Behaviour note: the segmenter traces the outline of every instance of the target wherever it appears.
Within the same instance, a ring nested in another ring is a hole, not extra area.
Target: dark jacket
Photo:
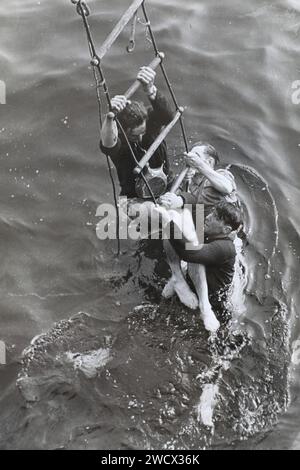
[[[210,240],[208,238],[202,248],[198,250],[185,250],[185,240],[170,240],[173,247],[180,258],[185,261],[191,263],[200,264],[206,267],[206,272],[209,294],[213,295],[221,291],[226,291],[231,285],[233,279],[236,254],[234,243],[229,237],[223,237],[225,238]]]
[[[174,114],[167,100],[162,93],[158,91],[155,100],[151,101],[151,106],[148,110],[148,114],[146,132],[142,140],[141,144],[133,143],[131,144],[137,160],[141,159],[160,133],[163,126],[165,126],[173,119]],[[121,188],[121,195],[126,196],[130,198],[137,197],[135,189],[135,176],[133,172],[136,164],[123,136],[121,134],[115,146],[111,148],[104,147],[101,141],[100,147],[103,153],[110,156],[117,170],[119,181]],[[151,158],[149,164],[151,168],[158,168],[163,164],[164,173],[168,176],[168,181],[172,179],[167,154],[167,146],[164,140]]]

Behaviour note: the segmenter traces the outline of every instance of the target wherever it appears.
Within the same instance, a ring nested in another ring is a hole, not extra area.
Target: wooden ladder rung
[[[125,93],[124,96],[128,99],[130,99],[138,89],[141,85],[141,83],[139,80],[135,80],[135,81],[131,86]],[[153,59],[151,63],[147,66],[154,70],[157,68],[164,58],[165,57],[164,53],[159,53],[159,55]]]
[[[135,167],[134,172],[136,174],[140,174],[143,169],[151,158],[159,146],[163,141],[177,122],[180,118],[183,112],[183,108],[180,108],[176,113],[173,119],[162,131],[150,147],[146,153],[139,162],[138,166]]]
[[[111,32],[102,45],[99,50],[98,56],[101,60],[106,54],[130,20],[134,15],[143,2],[145,0],[134,0]]]

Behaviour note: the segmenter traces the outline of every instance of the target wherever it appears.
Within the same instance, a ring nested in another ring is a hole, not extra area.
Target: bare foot
[[[175,294],[174,279],[175,278],[171,277],[168,282],[164,288],[162,292],[162,296],[166,299],[168,299],[172,297]]]
[[[185,283],[184,281],[178,281],[172,276],[168,282],[163,290],[162,295],[165,299],[169,299],[176,293],[183,304],[192,309],[196,309],[198,306],[198,302],[197,298],[190,289]]]
[[[198,308],[198,299],[186,283],[185,281],[177,280],[175,280],[174,285],[174,287],[175,291],[179,298],[182,303],[189,308],[194,310]]]
[[[220,325],[220,324],[212,310],[207,310],[206,312],[202,314],[202,318],[204,323],[205,328],[210,332],[215,332],[219,329]]]

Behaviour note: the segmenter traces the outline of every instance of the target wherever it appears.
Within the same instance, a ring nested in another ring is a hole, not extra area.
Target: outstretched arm
[[[116,146],[118,141],[118,130],[117,125],[115,120],[115,116],[113,112],[109,112],[105,117],[102,127],[101,132],[101,142],[103,147],[108,148],[112,148]],[[130,103],[125,96],[121,95],[116,95],[111,101],[111,106],[113,110],[117,113],[119,113],[125,109],[128,103]]]
[[[186,250],[186,243],[189,241],[182,239],[171,239],[170,242],[179,257],[185,261],[190,263],[201,264],[204,266],[217,266],[222,264],[226,258],[228,258],[231,253],[224,252],[224,248],[222,244],[219,240],[215,240],[208,244],[200,245],[198,249]],[[173,223],[171,222],[171,228]]]
[[[215,189],[223,194],[227,195],[231,194],[234,189],[234,184],[232,180],[228,177],[221,173],[215,170],[201,158],[196,152],[191,152],[186,155],[186,161],[187,165],[195,169],[199,172],[210,181],[212,185]]]
[[[110,111],[105,117],[102,127],[101,132],[101,141],[103,146],[107,148],[113,148],[117,144],[118,138],[118,131],[116,122],[114,119],[114,114]]]

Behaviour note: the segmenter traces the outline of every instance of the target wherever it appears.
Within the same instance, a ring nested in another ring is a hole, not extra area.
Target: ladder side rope
[[[111,109],[111,104],[110,97],[101,68],[96,65],[96,51],[93,42],[93,40],[86,17],[85,11],[80,0],[77,5],[78,11],[82,18],[86,30],[90,55],[93,61],[92,65],[94,77],[96,85],[96,92],[98,105],[99,121],[99,133],[101,136],[102,122],[102,103],[100,90],[102,86],[108,102],[108,104]],[[116,227],[117,249],[117,256],[119,256],[121,251],[120,234],[119,236],[120,228],[120,216],[118,203],[116,186],[110,161],[108,155],[105,155],[108,170],[112,186],[113,192],[113,199],[117,217],[116,218]]]
[[[92,60],[91,62],[93,66],[97,68],[102,81],[102,85],[105,93],[110,111],[113,111],[112,108],[110,95],[106,81],[101,67],[100,60],[97,54],[92,35],[87,18],[86,9],[85,11],[86,5],[82,0],[78,0],[78,11],[81,16],[82,17],[87,36],[90,52]],[[124,137],[131,154],[134,159],[135,163],[138,164],[138,160],[137,160],[132,147],[123,128],[120,123],[117,117],[115,117],[118,126],[122,133]],[[141,173],[141,176],[144,182],[155,205],[157,205],[156,199],[144,174],[145,173]]]
[[[124,95],[127,99],[128,100],[133,96],[140,87],[141,86],[141,82],[140,81],[136,79],[132,85],[130,87],[124,94]],[[158,67],[160,63],[164,58],[165,57],[164,53],[160,53],[159,56],[155,57],[148,66],[154,70]]]
[[[159,52],[156,41],[151,25],[151,23],[148,16],[145,5],[145,2],[142,3],[142,8],[146,23],[147,28],[148,28],[151,40],[156,56],[158,56]],[[177,111],[181,110],[180,109],[176,96],[174,92],[166,71],[164,64],[161,61],[160,65],[162,72],[174,103]],[[180,121],[186,152],[190,151],[189,150],[187,137],[185,127],[183,122],[182,115],[179,121]]]
[[[116,185],[113,174],[113,169],[108,155],[105,155],[106,159],[107,166],[111,182],[113,191],[113,198],[117,216],[116,221],[117,243],[117,256],[119,256],[121,251],[119,232],[120,230],[120,224],[119,209],[117,199],[117,194]],[[95,80],[96,86],[96,92],[98,105],[99,129],[99,135],[101,135],[102,123],[102,112],[101,89],[101,78],[99,81],[99,77],[95,67],[93,67],[93,72]]]
[[[144,0],[134,0],[130,6],[127,9],[113,29],[109,35],[105,40],[99,50],[99,56],[101,60],[106,55],[109,50],[121,33],[130,20],[133,18],[139,7],[140,7]]]
[[[116,120],[118,127],[122,133],[123,136],[129,149],[134,160],[137,166],[139,165],[139,162],[136,157],[132,147],[129,141],[125,131],[119,120],[116,117]],[[157,201],[155,196],[143,172],[141,172],[140,175],[145,183],[151,197],[155,205],[157,206]]]
[[[105,78],[100,65],[100,59],[97,54],[92,35],[89,24],[87,18],[86,12],[83,6],[84,2],[82,0],[78,0],[77,6],[78,8],[78,12],[82,18],[86,33],[91,57],[92,60],[91,63],[98,71],[102,81],[101,84],[108,103],[109,108],[110,112],[112,110],[111,105],[111,100],[110,95]]]
[[[126,49],[128,53],[132,53],[134,51],[135,47],[136,26],[137,24],[137,11],[136,11],[132,20],[131,28],[131,32],[128,45],[127,45]]]
[[[111,102],[109,94],[107,85],[100,67],[100,59],[97,55],[89,25],[87,19],[87,15],[82,4],[86,4],[80,0],[78,2],[81,16],[82,16],[87,35],[94,61],[100,73],[100,75],[103,81],[103,87],[107,97],[110,110],[111,110]],[[160,53],[158,50],[155,38],[146,10],[144,2],[142,2],[142,7],[145,18],[147,28],[148,27],[151,39],[156,56],[159,57]],[[177,111],[181,109],[178,104],[176,97],[165,69],[163,62],[161,60],[160,66],[171,95]],[[188,153],[188,143],[185,129],[183,121],[180,115],[180,123],[184,140],[186,150]]]
[[[135,175],[136,174],[140,174],[143,169],[148,163],[150,159],[155,152],[164,140],[175,125],[179,119],[183,111],[183,107],[178,111],[177,111],[172,121],[166,126],[165,126],[161,132],[156,138],[145,154],[139,162],[137,166],[134,170]]]
[[[90,48],[91,52],[93,55],[92,59],[95,63],[95,65],[98,69],[103,82],[103,86],[108,102],[111,111],[111,102],[109,94],[107,85],[100,67],[100,59],[97,55],[89,25],[87,19],[86,4],[82,0],[78,0],[78,4],[81,16],[82,16],[87,35]],[[141,3],[147,27],[148,28],[153,46],[156,56],[160,56],[160,53],[157,46],[156,41],[146,10],[145,5],[145,0]],[[160,62],[160,66],[177,111],[181,110],[180,109],[177,100],[166,71],[163,62]],[[188,143],[185,129],[183,121],[182,116],[181,116],[179,121],[181,126],[183,136],[186,150],[188,153]]]
[[[97,97],[99,109],[99,119],[100,127],[102,127],[102,121],[101,98],[99,91],[100,86],[102,86],[108,105],[110,112],[112,109],[111,100],[109,90],[100,64],[100,60],[97,54],[87,17],[89,13],[85,3],[80,0],[77,1],[77,11],[82,18],[87,36],[88,43],[91,59],[91,64],[93,68],[96,85]],[[120,242],[120,235],[119,231],[120,227],[120,214],[116,190],[116,185],[113,177],[111,164],[108,155],[106,155],[107,164],[113,190],[113,194],[115,209],[116,209],[117,219],[116,233],[118,248],[117,256],[119,256],[121,251]],[[136,164],[138,164],[138,160],[137,160],[131,145],[127,137],[126,133],[116,116],[116,123],[122,134],[133,158]],[[152,190],[144,174],[141,172],[141,176],[144,182],[155,205],[157,205],[157,202]]]
[[[114,203],[117,217],[116,220],[117,245],[117,256],[119,256],[121,251],[120,239],[119,235],[120,227],[120,223],[119,210],[117,198],[117,194],[116,185],[113,174],[113,169],[108,155],[105,155],[108,170],[112,186]],[[96,91],[98,106],[99,128],[99,135],[101,135],[102,123],[102,109],[101,90],[102,82],[95,67],[92,67],[95,81],[96,85]]]
[[[100,87],[102,87],[107,100],[109,110],[112,111],[111,99],[109,91],[100,63],[101,60],[96,51],[95,45],[87,18],[89,14],[89,9],[83,0],[70,0],[77,5],[77,11],[82,18],[85,29],[86,32],[93,70],[96,86],[97,99],[99,108],[99,119],[100,127],[102,127],[102,115],[101,102]],[[113,188],[114,198],[117,214],[117,226],[118,256],[120,252],[119,225],[119,210],[116,192],[116,188],[112,173],[112,170],[108,156],[106,155],[109,173],[111,178]],[[155,53],[156,57],[160,56],[153,31],[143,2],[141,3],[147,27],[148,28],[151,40]],[[182,111],[178,104],[175,94],[162,61],[160,61],[160,66],[164,77],[177,111]],[[124,129],[119,121],[117,117],[115,118],[118,128],[121,132],[136,164],[138,165],[138,161]],[[181,113],[179,120],[186,150],[188,153],[188,143],[185,129]],[[157,201],[143,172],[140,173],[155,205],[157,205]]]

